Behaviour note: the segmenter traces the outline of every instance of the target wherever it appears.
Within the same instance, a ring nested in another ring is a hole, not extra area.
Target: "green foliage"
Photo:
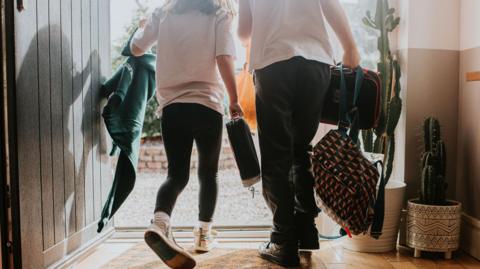
[[[114,41],[112,47],[112,70],[116,70],[122,65],[125,60],[125,57],[121,55],[121,53],[126,43],[135,30],[138,28],[138,24],[141,19],[146,17],[149,10],[146,5],[142,5],[140,1],[137,1],[137,7],[130,23],[130,24],[125,27],[125,32],[123,36],[119,39]]]
[[[350,22],[354,37],[357,42],[359,51],[362,56],[362,66],[368,68],[372,70],[376,69],[379,54],[377,48],[377,30],[370,27],[366,27],[362,21],[365,13],[368,9],[375,7],[376,3],[376,0],[360,0],[357,2],[346,1],[342,3],[342,5],[346,12]],[[339,54],[338,57],[342,57]]]
[[[444,141],[441,138],[440,124],[435,118],[429,118],[425,120],[423,127],[424,137],[424,149],[425,151],[422,158],[422,173],[420,193],[420,200],[423,204],[434,205],[442,205],[446,203],[446,195],[447,183],[445,182],[446,170],[446,150]]]
[[[152,137],[161,136],[161,120],[157,113],[159,106],[157,101],[156,98],[151,98],[153,99],[148,102],[146,109],[145,119],[143,128],[143,132],[142,136],[145,137]]]
[[[367,152],[373,152],[374,144],[373,139],[374,139],[373,135],[374,136],[373,130],[367,130],[362,132],[362,138],[364,150]]]
[[[365,151],[383,154],[386,167],[384,174],[387,181],[391,178],[395,153],[395,138],[394,134],[402,112],[402,101],[400,97],[401,85],[400,86],[401,70],[400,65],[395,56],[391,53],[390,48],[389,33],[395,30],[399,23],[401,18],[395,17],[395,9],[389,7],[389,0],[377,0],[376,5],[375,16],[368,10],[363,20],[364,25],[379,32],[379,36],[377,42],[377,48],[380,54],[380,58],[377,64],[377,69],[381,76],[382,80],[382,104],[379,124],[375,129],[363,131],[362,136]]]
[[[131,21],[129,25],[125,27],[125,33],[120,39],[116,40],[112,46],[112,70],[116,70],[124,63],[126,59],[121,53],[125,45],[134,31],[138,28],[138,24],[141,19],[146,17],[149,11],[148,6],[146,3],[149,0],[142,1],[136,0],[137,8]],[[144,125],[142,133],[143,137],[161,136],[161,118],[157,115],[157,111],[159,106],[156,98],[152,98],[147,105]],[[155,48],[152,48],[152,54],[155,50]]]

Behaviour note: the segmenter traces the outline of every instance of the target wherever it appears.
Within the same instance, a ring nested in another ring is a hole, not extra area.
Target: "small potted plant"
[[[447,183],[445,182],[446,168],[446,151],[445,144],[441,138],[440,124],[435,118],[429,118],[425,120],[423,128],[424,144],[425,151],[422,160],[422,173],[420,193],[420,198],[408,201],[407,230],[407,245],[415,250],[414,257],[420,257],[422,251],[435,252],[445,252],[445,259],[450,259],[453,251],[457,250],[459,245],[461,218],[461,203],[446,199],[446,195]]]

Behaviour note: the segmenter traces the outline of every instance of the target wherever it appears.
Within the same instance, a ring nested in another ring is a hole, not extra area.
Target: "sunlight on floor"
[[[385,268],[426,269],[480,269],[480,262],[461,252],[456,253],[453,260],[443,260],[440,255],[428,254],[422,259],[413,258],[412,252],[403,248],[396,252],[381,254],[373,254],[354,252],[344,250],[340,241],[322,241],[320,250],[311,254],[301,253],[302,269],[314,269],[344,268],[367,269]],[[140,240],[128,242],[121,242],[110,240],[99,247],[88,257],[73,267],[75,269],[86,269],[103,268],[108,269],[135,268],[139,269],[152,268],[163,268],[162,264],[152,252],[148,251],[148,247]],[[216,250],[209,254],[197,255],[198,267],[203,268],[212,268],[211,264],[216,261],[223,265],[222,269],[255,268],[261,268],[280,269],[281,267],[268,264],[257,257],[255,252],[261,242],[221,242]],[[246,263],[226,265],[230,258],[237,260],[244,259]],[[185,248],[190,249],[191,243],[182,243]],[[249,253],[246,258],[244,253]]]

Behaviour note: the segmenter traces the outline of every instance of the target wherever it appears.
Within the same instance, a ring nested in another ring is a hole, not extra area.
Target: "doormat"
[[[196,268],[201,269],[283,269],[284,267],[278,266],[262,259],[258,255],[257,251],[252,249],[223,249],[219,248],[205,254],[199,254],[191,252],[197,262]],[[146,244],[140,243],[122,254],[109,263],[100,268],[104,269],[169,269],[150,249]],[[316,268],[309,264],[308,260],[302,257],[302,264],[301,268]]]

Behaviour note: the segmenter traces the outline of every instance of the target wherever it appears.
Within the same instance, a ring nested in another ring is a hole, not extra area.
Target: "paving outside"
[[[261,191],[261,183],[255,186],[255,194],[252,199],[252,192],[243,187],[237,170],[224,170],[219,172],[218,180],[219,186],[219,193],[216,211],[214,218],[214,226],[246,226],[271,225],[271,214],[264,201]],[[166,177],[165,173],[143,173],[138,176],[134,190],[125,203],[116,215],[115,222],[115,227],[145,227],[149,224],[153,213],[157,190],[161,184],[165,181]],[[177,203],[172,215],[172,224],[175,226],[194,226],[198,220],[198,192],[199,186],[196,171],[192,170],[189,183],[178,199]]]

